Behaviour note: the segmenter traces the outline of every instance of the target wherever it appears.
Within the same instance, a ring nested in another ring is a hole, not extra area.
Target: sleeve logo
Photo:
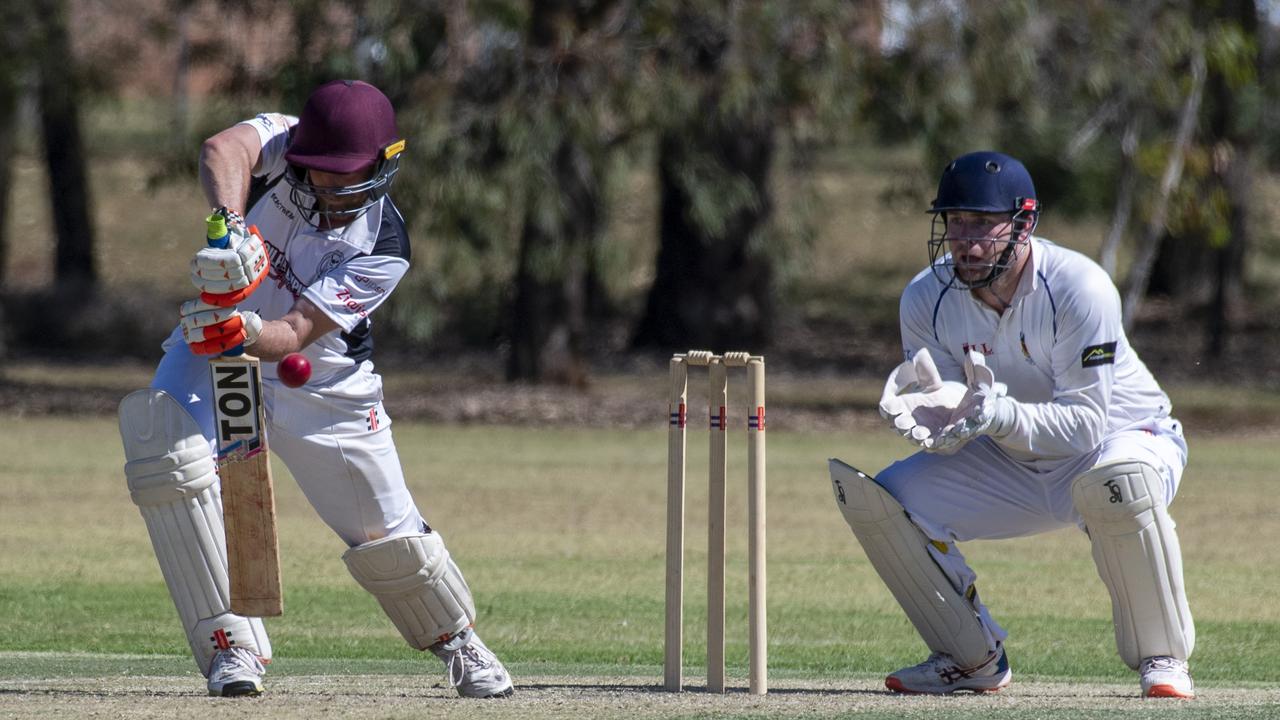
[[[1096,345],[1089,346],[1084,349],[1082,355],[1082,367],[1086,368],[1110,364],[1114,364],[1115,360],[1115,353],[1117,344],[1115,341]]]

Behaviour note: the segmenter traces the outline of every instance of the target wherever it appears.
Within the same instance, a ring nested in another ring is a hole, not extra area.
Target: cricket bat
[[[272,478],[264,430],[259,359],[242,354],[237,356],[221,356],[210,361],[212,379],[218,462],[226,539],[231,611],[249,617],[280,616],[283,611],[277,525]]]

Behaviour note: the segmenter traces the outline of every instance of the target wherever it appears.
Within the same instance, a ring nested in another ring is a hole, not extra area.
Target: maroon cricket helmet
[[[383,151],[399,139],[392,105],[386,96],[374,86],[359,80],[335,80],[320,86],[308,98],[285,155],[287,162],[299,167],[344,174],[370,167],[382,158]]]
[[[328,220],[329,226],[358,216],[377,203],[388,190],[398,169],[400,156],[405,146],[397,131],[394,110],[388,98],[374,86],[359,80],[336,80],[321,85],[308,98],[285,153],[285,158],[292,168],[284,175],[291,188],[291,197],[313,226]],[[338,174],[351,173],[371,168],[368,179],[353,185],[337,188],[313,185],[306,171],[313,170]],[[316,197],[337,198],[365,194],[364,201],[357,207],[330,211]]]

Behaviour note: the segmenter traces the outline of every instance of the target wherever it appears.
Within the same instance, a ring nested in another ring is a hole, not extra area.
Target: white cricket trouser
[[[1187,449],[1179,421],[1167,418],[1141,423],[1107,437],[1097,450],[1049,472],[1034,471],[1008,457],[990,437],[977,438],[952,455],[920,452],[889,466],[876,476],[876,481],[899,501],[926,535],[949,545],[947,553],[931,553],[960,589],[973,585],[977,576],[954,544],[959,541],[1018,537],[1041,533],[1072,525],[1083,527],[1082,519],[1072,503],[1071,485],[1076,478],[1099,463],[1126,458],[1141,460],[1154,466],[1164,480],[1166,503],[1173,501],[1186,463]],[[1008,635],[993,619],[980,599],[976,604],[981,619],[997,641]]]
[[[372,363],[367,362],[353,374],[335,385],[317,390],[288,388],[273,379],[262,382],[268,449],[282,460],[321,519],[351,547],[391,536],[422,532],[424,522],[407,488],[390,429],[391,422],[382,405],[381,377],[372,371]],[[166,391],[186,407],[214,448],[214,430],[208,357],[193,355],[184,342],[169,343],[151,386]]]

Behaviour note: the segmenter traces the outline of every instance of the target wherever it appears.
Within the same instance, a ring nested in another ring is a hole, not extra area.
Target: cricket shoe
[[[472,698],[496,698],[509,696],[514,693],[513,684],[507,671],[495,654],[486,646],[472,628],[467,628],[446,642],[431,646],[432,652],[446,664],[449,687],[455,688],[461,696]]]
[[[1143,698],[1166,698],[1193,699],[1195,695],[1193,682],[1186,662],[1169,656],[1155,656],[1144,659],[1139,668]]]
[[[255,653],[247,649],[234,647],[219,651],[214,657],[208,677],[207,687],[210,695],[226,697],[255,696],[263,692],[262,678],[265,673],[265,667]]]
[[[960,667],[948,654],[935,652],[923,663],[896,671],[886,678],[885,685],[889,690],[900,693],[946,694],[965,689],[977,693],[997,692],[1010,684],[1012,675],[1002,644],[980,665],[970,668]]]

